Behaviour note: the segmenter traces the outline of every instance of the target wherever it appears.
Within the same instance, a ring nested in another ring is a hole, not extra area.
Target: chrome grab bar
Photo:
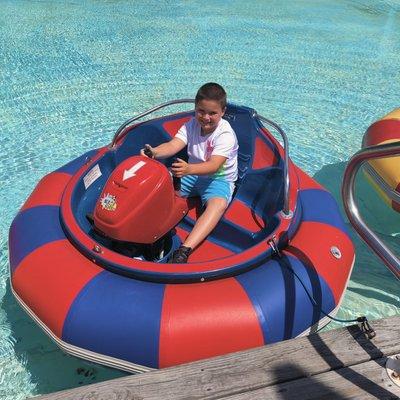
[[[120,135],[128,125],[137,120],[167,106],[186,103],[194,103],[194,99],[177,99],[179,100],[174,100],[163,103],[156,106],[152,108],[147,110],[136,116],[131,118],[123,123],[118,129],[114,135],[113,139],[109,147],[114,148],[115,147]]]
[[[400,260],[378,237],[366,224],[360,215],[355,200],[355,178],[361,166],[370,159],[382,158],[391,156],[400,155],[400,141],[366,148],[357,152],[349,161],[345,171],[342,186],[342,196],[346,213],[353,227],[361,237],[367,244],[378,256],[395,276],[396,278],[400,279]]]
[[[278,131],[282,138],[284,144],[283,148],[284,152],[284,166],[283,170],[284,176],[284,203],[283,212],[285,218],[291,218],[293,214],[289,207],[289,191],[290,187],[289,168],[289,145],[286,133],[285,133],[281,127],[274,122],[256,113],[255,115],[262,121],[270,125]]]
[[[376,171],[370,164],[366,164],[364,167],[365,170],[376,183],[383,191],[387,196],[390,200],[400,203],[400,193],[396,191],[387,184],[386,182]]]
[[[255,111],[254,116],[258,118],[262,121],[272,126],[279,132],[283,139],[284,145],[284,203],[283,212],[285,218],[292,218],[292,213],[289,208],[289,187],[290,189],[289,171],[288,167],[289,163],[289,146],[287,137],[285,133],[279,125],[268,119],[256,113]],[[165,107],[172,105],[187,103],[193,103],[196,101],[193,99],[177,99],[160,104],[139,114],[136,116],[129,119],[122,124],[118,129],[114,135],[113,139],[109,147],[114,149],[119,138],[119,137],[126,127],[135,121],[156,111]]]

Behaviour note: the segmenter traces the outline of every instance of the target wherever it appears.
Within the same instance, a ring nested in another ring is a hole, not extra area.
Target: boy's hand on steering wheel
[[[143,156],[145,156],[151,158],[155,158],[155,154],[154,150],[149,144],[145,144],[145,147],[140,150],[140,154]]]
[[[179,158],[176,158],[176,159],[172,164],[171,170],[174,176],[180,178],[186,175],[190,175],[190,164]]]

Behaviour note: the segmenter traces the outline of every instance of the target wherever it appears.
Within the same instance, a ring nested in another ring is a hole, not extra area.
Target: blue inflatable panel
[[[289,291],[285,301],[294,303],[295,310],[294,312],[292,337],[297,336],[316,323],[328,313],[333,311],[336,305],[333,293],[328,284],[317,272],[311,262],[306,264],[293,256],[284,256],[280,262],[282,267],[285,271],[286,280],[294,281],[295,285],[295,298],[294,302]],[[293,285],[291,282],[289,285]],[[285,332],[287,335],[289,332]]]
[[[38,206],[23,211],[18,214],[11,225],[9,241],[10,251],[10,266],[12,274],[23,259],[34,250],[48,243],[58,240],[65,239],[65,235],[60,225],[59,210],[59,206]]]
[[[285,289],[280,264],[274,260],[270,260],[265,264],[236,277],[237,281],[241,284],[252,302],[257,314],[263,334],[265,344],[280,340],[274,338],[283,337],[283,333],[280,327],[283,327],[284,321],[284,314],[279,312],[275,314],[274,326],[270,327],[270,320],[267,324],[267,318],[269,318],[276,308],[282,310],[281,298]]]
[[[299,191],[299,197],[303,207],[303,213],[302,217],[303,221],[308,221],[319,222],[336,227],[350,237],[348,230],[341,216],[337,203],[331,194],[327,191],[316,189],[310,189],[309,190]]]
[[[265,343],[272,343],[288,339],[299,335],[312,325],[318,322],[324,315],[321,311],[330,312],[336,307],[333,295],[328,285],[316,272],[312,267],[305,265],[293,256],[283,256],[283,258],[272,259],[265,264],[236,278],[245,290],[257,311],[264,338]],[[319,307],[314,307],[304,287],[305,287],[317,303]]]
[[[69,343],[95,352],[155,368],[158,368],[159,352],[159,340],[160,322],[165,285],[133,280],[119,275],[104,271],[89,282],[76,298],[71,307],[64,323],[62,339]]]
[[[68,163],[56,170],[57,172],[61,172],[70,174],[72,175],[76,173],[84,164],[87,160],[89,158],[97,154],[98,150],[96,148],[95,150],[91,150]]]

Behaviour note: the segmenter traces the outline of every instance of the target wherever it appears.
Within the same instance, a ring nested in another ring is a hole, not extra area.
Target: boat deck
[[[368,340],[358,325],[354,325],[245,351],[183,365],[126,377],[46,395],[35,397],[35,400],[104,399],[112,398],[137,400],[170,399],[227,399],[231,400],[264,399],[377,399],[400,399],[400,388],[389,378],[385,366],[388,357],[400,354],[400,315],[370,322],[376,333],[372,340]]]

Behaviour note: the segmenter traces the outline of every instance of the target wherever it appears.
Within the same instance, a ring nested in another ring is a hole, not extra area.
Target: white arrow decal
[[[123,181],[124,181],[136,175],[135,173],[147,163],[144,161],[140,161],[134,165],[129,169],[124,171],[123,177]]]

